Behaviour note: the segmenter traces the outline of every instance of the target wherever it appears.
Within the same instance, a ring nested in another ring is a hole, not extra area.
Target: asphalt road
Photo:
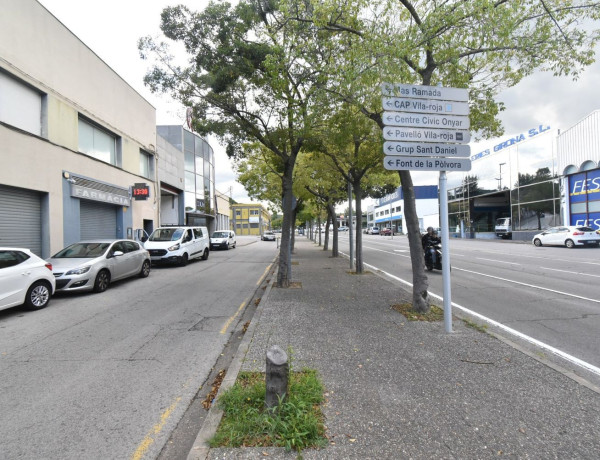
[[[203,384],[233,331],[239,327],[240,309],[257,288],[257,284],[276,255],[276,243],[247,237],[238,239],[238,248],[226,251],[212,251],[208,261],[195,261],[184,267],[154,268],[147,279],[132,278],[115,284],[102,294],[58,294],[46,309],[29,313],[19,308],[0,311],[0,457],[8,459],[123,459],[156,458],[199,389]]]
[[[535,247],[531,244],[497,240],[474,240],[450,239],[451,293],[452,302],[545,343],[594,366],[600,368],[600,253],[598,248]],[[412,272],[407,238],[402,236],[363,235],[363,261],[408,282],[412,282]],[[430,292],[442,296],[443,292],[442,271],[429,272]],[[342,235],[340,239],[340,250],[348,253],[348,235]]]

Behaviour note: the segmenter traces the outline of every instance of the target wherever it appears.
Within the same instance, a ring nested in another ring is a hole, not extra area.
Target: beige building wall
[[[43,246],[44,257],[56,252],[69,242],[69,224],[65,224],[65,216],[69,216],[69,186],[64,175],[65,171],[126,190],[137,182],[150,185],[150,198],[146,201],[131,200],[131,205],[122,211],[126,214],[125,227],[142,228],[145,219],[158,226],[159,199],[160,193],[156,181],[156,157],[150,161],[154,163],[150,179],[140,174],[140,149],[155,156],[156,132],[156,116],[154,107],[125,82],[122,78],[35,0],[0,0],[0,69],[12,79],[31,86],[42,94],[42,133],[27,133],[8,124],[0,124],[0,185],[36,191],[46,195],[47,216],[42,220]],[[116,135],[120,149],[120,163],[112,165],[78,152],[80,114]],[[118,229],[124,236],[127,229]]]

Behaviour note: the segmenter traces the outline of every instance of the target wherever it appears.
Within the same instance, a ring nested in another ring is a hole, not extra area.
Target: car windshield
[[[85,243],[75,243],[62,250],[52,257],[57,258],[95,258],[103,255],[111,244],[107,242],[102,243],[98,242],[87,242]]]
[[[592,228],[588,227],[577,227],[576,229],[577,231],[588,232],[593,232],[594,230]]]
[[[176,241],[180,239],[184,230],[180,228],[167,228],[163,229],[157,229],[148,237],[149,241],[161,242],[172,241]]]
[[[212,233],[212,238],[228,238],[229,235],[228,232],[219,231]]]

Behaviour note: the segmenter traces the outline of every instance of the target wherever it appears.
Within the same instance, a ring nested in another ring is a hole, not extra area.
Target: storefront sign
[[[114,204],[117,205],[130,206],[130,200],[128,197],[109,192],[101,191],[72,184],[71,187],[71,196],[75,197]]]
[[[504,141],[498,144],[493,147],[493,152],[496,152],[519,143],[525,140],[527,140],[537,135],[545,132],[551,129],[550,126],[539,125],[538,127],[530,129],[526,133],[522,133]],[[490,149],[486,149],[470,157],[472,161],[474,161],[483,157],[490,155],[492,152]]]
[[[150,188],[147,184],[143,183],[135,183],[132,188],[132,197],[136,200],[146,200],[149,198],[150,194]]]

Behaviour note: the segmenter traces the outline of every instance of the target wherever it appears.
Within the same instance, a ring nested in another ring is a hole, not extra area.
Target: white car
[[[234,232],[226,230],[214,231],[210,238],[210,250],[217,248],[227,249],[236,247],[236,236]]]
[[[274,232],[270,231],[265,231],[261,237],[261,240],[266,241],[276,241],[276,236]]]
[[[582,245],[589,246],[600,246],[600,230],[595,230],[589,227],[583,226],[561,226],[549,228],[541,233],[535,235],[532,240],[533,244],[538,247],[545,245],[563,245],[569,248]]]
[[[19,248],[0,248],[0,310],[24,304],[28,309],[37,310],[47,306],[55,289],[55,279],[52,273],[52,265],[34,254],[29,249]]]
[[[149,275],[151,262],[149,253],[138,242],[131,240],[95,240],[75,243],[65,248],[47,260],[52,264],[57,290],[62,291],[87,291],[102,292],[106,290],[111,282],[133,276],[138,276],[144,278]]]

